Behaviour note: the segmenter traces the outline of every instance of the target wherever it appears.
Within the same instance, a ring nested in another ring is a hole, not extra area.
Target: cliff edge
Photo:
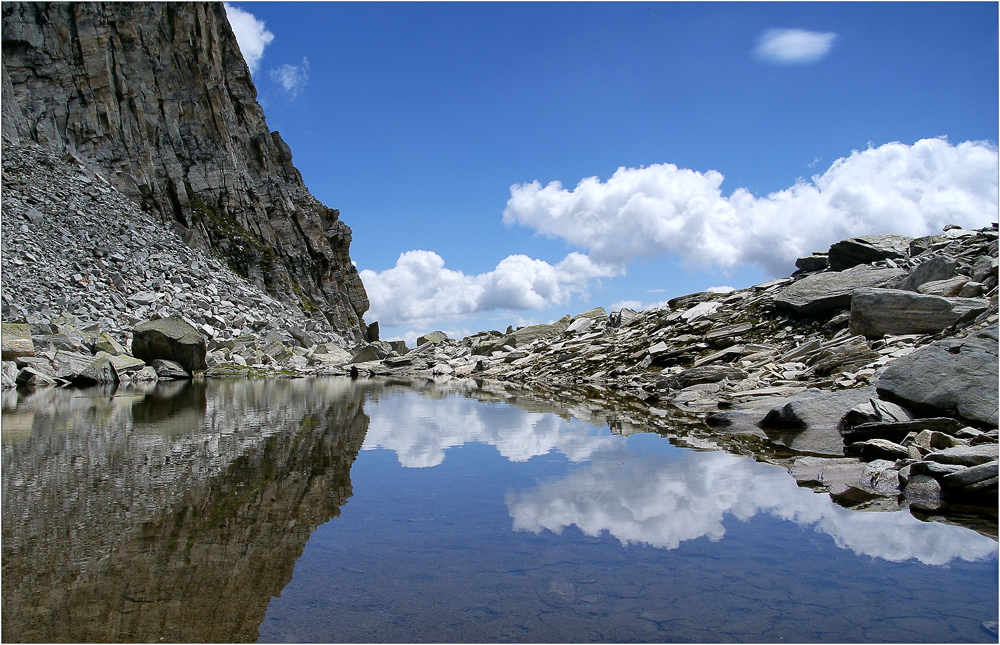
[[[3,136],[9,140],[30,139],[100,171],[118,189],[160,220],[175,227],[189,246],[212,248],[235,271],[348,338],[363,341],[365,326],[362,318],[369,305],[362,282],[348,255],[352,230],[339,219],[339,212],[323,205],[309,193],[292,161],[291,151],[279,134],[268,129],[251,77],[221,3],[3,3],[2,9]]]

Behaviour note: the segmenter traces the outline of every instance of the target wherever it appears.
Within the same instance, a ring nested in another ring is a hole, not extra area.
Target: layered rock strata
[[[358,274],[349,257],[351,229],[340,220],[338,211],[324,206],[309,193],[292,161],[290,149],[277,132],[270,131],[256,97],[256,90],[221,3],[10,3],[3,3],[3,132],[8,141],[32,140],[101,174],[106,181],[159,221],[171,224],[188,245],[214,249],[232,269],[275,297],[328,324],[354,341],[362,339],[368,300]]]

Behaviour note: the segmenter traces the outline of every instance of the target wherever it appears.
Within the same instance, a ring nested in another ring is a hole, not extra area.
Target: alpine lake
[[[840,506],[825,492],[798,485],[783,464],[792,456],[758,436],[713,434],[695,420],[634,404],[609,391],[525,390],[494,383],[311,378],[258,380],[200,380],[125,387],[4,392],[2,412],[2,640],[9,642],[903,642],[997,642],[998,603],[997,516],[920,515],[915,511]]]

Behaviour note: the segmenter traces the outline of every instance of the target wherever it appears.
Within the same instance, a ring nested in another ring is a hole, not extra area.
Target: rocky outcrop
[[[996,428],[998,424],[998,348],[997,325],[961,339],[951,339],[936,341],[893,363],[880,377],[877,385],[880,396],[922,411],[956,417],[978,425]]]
[[[3,131],[9,143],[28,139],[86,166],[162,222],[171,224],[188,245],[213,248],[236,273],[355,341],[363,340],[368,299],[349,255],[351,231],[339,218],[339,212],[318,202],[305,187],[284,141],[267,127],[254,86],[221,3],[3,3]],[[37,208],[31,224],[50,216]]]

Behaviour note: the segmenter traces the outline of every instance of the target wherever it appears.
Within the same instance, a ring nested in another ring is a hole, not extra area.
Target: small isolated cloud
[[[476,275],[466,275],[460,271],[445,268],[444,258],[431,251],[413,250],[401,254],[395,266],[382,272],[363,270],[360,274],[372,306],[366,317],[388,327],[404,324],[421,325],[487,311],[540,310],[553,306],[567,304],[572,294],[586,294],[590,281],[596,278],[621,275],[623,267],[593,263],[585,254],[572,253],[556,265],[522,255],[512,255],[504,259],[491,271]]]
[[[264,22],[258,19],[250,13],[227,3],[223,5],[226,10],[228,19],[232,28],[243,56],[251,72],[256,73],[265,48],[274,38],[274,34],[267,30]]]
[[[308,75],[309,63],[308,58],[304,57],[299,65],[284,64],[277,68],[273,69],[269,72],[271,79],[280,85],[289,95],[293,97],[297,96],[307,83],[309,79]]]
[[[766,61],[781,64],[803,64],[814,63],[825,57],[830,50],[836,37],[836,33],[828,33],[814,32],[797,29],[772,29],[767,31],[761,36],[755,52],[758,57]]]
[[[758,264],[774,276],[787,275],[796,258],[826,249],[834,242],[859,235],[889,233],[917,236],[939,233],[947,223],[975,229],[995,222],[998,208],[998,149],[987,143],[967,141],[954,146],[944,139],[924,139],[913,144],[891,143],[861,151],[837,160],[824,173],[764,197],[757,197],[742,187],[726,198],[720,190],[724,175],[713,170],[703,173],[663,163],[639,168],[619,168],[606,182],[594,177],[584,179],[571,191],[554,181],[543,187],[538,181],[513,186],[503,217],[506,225],[518,224],[586,250],[596,264],[621,266],[634,259],[668,253],[677,255],[692,266],[728,268]]]

